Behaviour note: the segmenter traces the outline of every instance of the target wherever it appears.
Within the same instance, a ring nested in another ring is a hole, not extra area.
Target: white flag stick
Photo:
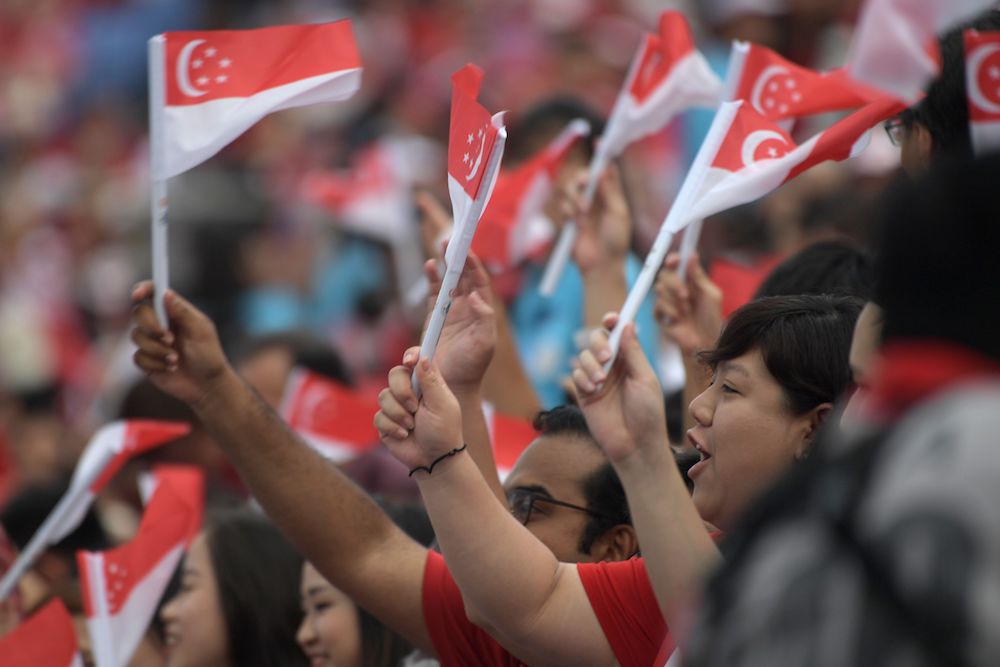
[[[168,327],[163,297],[169,283],[168,237],[167,218],[167,181],[165,161],[164,113],[165,107],[165,40],[163,35],[156,35],[148,40],[150,178],[151,182],[151,255],[154,286],[154,308],[161,326]]]
[[[701,219],[697,219],[690,222],[686,228],[681,242],[680,251],[680,260],[678,272],[682,280],[684,280],[689,262],[698,245],[704,221]]]
[[[502,112],[493,116],[493,121],[498,130],[484,173],[478,195],[470,207],[464,220],[456,221],[453,235],[446,252],[446,264],[444,276],[421,344],[420,357],[432,360],[452,301],[452,293],[457,286],[480,218],[490,198],[498,174],[507,135],[506,128],[501,124]],[[415,372],[412,377],[412,385],[417,397],[421,394]]]
[[[641,304],[648,293],[669,249],[673,236],[688,223],[688,212],[703,184],[712,160],[717,153],[739,107],[739,103],[723,103],[717,111],[710,128],[660,229],[638,277],[631,289],[620,312],[618,321],[611,333],[609,341],[613,357],[605,364],[605,370],[610,369],[617,354],[624,326],[635,319]]]

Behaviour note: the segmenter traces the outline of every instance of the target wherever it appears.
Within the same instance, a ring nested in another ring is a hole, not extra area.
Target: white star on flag
[[[201,68],[203,64],[203,62],[201,59],[197,59],[192,61],[192,67],[195,69]]]
[[[204,53],[206,57],[210,58],[215,56],[217,52],[215,48],[209,47],[210,48],[206,48]]]
[[[470,157],[469,153],[465,153],[463,156],[463,163],[466,163],[466,165],[469,161]]]
[[[228,68],[231,64],[232,63],[231,59],[227,58],[224,58],[219,61],[220,66],[223,68]]]
[[[473,134],[471,133],[468,134],[467,143],[471,144],[473,140]]]
[[[197,79],[198,84],[201,85],[205,85],[209,82],[209,78],[206,76],[202,76]]]
[[[218,83],[224,83],[227,79],[228,78],[224,75],[220,75],[215,78],[217,84]]]

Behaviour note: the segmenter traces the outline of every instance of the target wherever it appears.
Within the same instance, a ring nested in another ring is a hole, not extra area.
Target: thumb
[[[703,268],[700,258],[699,253],[693,252],[689,260],[687,267],[687,281],[692,288],[696,290],[702,291],[714,285]]]
[[[428,359],[424,358],[419,361],[416,368],[416,374],[422,393],[422,401],[433,411],[443,405],[451,395],[450,390],[441,375],[437,366],[431,363]]]
[[[172,289],[168,289],[163,296],[166,310],[171,326],[187,332],[196,332],[208,318],[192,304]]]
[[[626,374],[633,377],[643,375],[649,368],[649,363],[637,337],[634,323],[629,323],[623,328],[621,338],[619,344],[619,354],[625,367]]]

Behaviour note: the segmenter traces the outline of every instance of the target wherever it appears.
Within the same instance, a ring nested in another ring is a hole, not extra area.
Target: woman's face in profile
[[[182,567],[180,590],[161,611],[161,619],[165,625],[164,632],[168,667],[217,667],[229,664],[225,618],[222,613],[214,569],[211,562],[206,536],[203,531],[192,543]]]
[[[813,412],[797,416],[789,409],[784,391],[768,370],[759,351],[755,349],[736,358],[719,363],[710,386],[690,404],[690,411],[697,425],[688,431],[689,442],[703,457],[687,473],[694,483],[693,500],[703,519],[725,531],[756,496],[789,468],[797,456],[804,453],[812,427]]]
[[[357,608],[350,598],[327,582],[310,563],[304,563],[300,589],[304,617],[297,634],[298,643],[309,658],[312,667],[361,667],[361,651],[360,628]]]

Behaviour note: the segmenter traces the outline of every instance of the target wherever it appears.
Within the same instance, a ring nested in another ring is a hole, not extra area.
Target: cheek
[[[316,617],[315,630],[319,641],[338,667],[353,667],[360,664],[360,626],[357,609],[352,603],[344,603]]]
[[[225,623],[216,596],[206,589],[191,592],[178,608],[178,619],[181,630],[181,642],[176,646],[168,667],[206,667],[226,664],[226,632]]]

